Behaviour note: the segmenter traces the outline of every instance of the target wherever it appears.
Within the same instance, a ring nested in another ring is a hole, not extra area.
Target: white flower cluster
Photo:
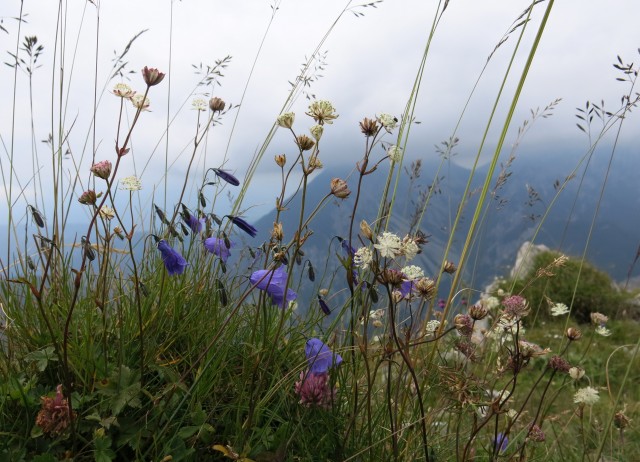
[[[140,180],[135,176],[128,176],[120,179],[120,190],[138,191],[142,189],[142,185]]]
[[[591,405],[595,404],[599,399],[599,391],[589,386],[584,388],[579,389],[574,395],[574,403],[580,404]]]
[[[201,98],[197,98],[192,101],[192,109],[199,111],[206,111],[208,108],[208,102]]]
[[[551,312],[552,316],[561,316],[569,313],[570,311],[568,307],[565,304],[561,303],[557,303],[552,307],[551,308]]]
[[[373,260],[373,254],[370,248],[366,247],[361,247],[355,252],[354,257],[354,264],[358,267],[362,269],[367,269]]]
[[[437,320],[432,320],[428,321],[425,327],[425,334],[428,335],[433,335],[437,330],[440,326],[441,322]]]
[[[388,155],[391,162],[396,163],[401,161],[403,155],[403,151],[401,147],[395,145],[391,145],[387,150],[387,155]]]
[[[414,265],[409,265],[402,268],[401,271],[405,276],[407,280],[414,280],[419,279],[424,277],[424,273],[422,269],[418,266]]]
[[[398,119],[393,116],[389,114],[385,113],[380,113],[382,114],[377,115],[377,119],[386,130],[387,132],[391,133],[391,131],[397,127]]]
[[[405,257],[407,261],[413,259],[420,250],[414,239],[409,236],[406,236],[401,240],[396,234],[384,231],[382,235],[378,235],[374,247],[380,252],[380,256],[384,258],[394,258],[401,255]]]

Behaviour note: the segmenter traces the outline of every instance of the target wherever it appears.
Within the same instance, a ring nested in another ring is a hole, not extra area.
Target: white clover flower
[[[208,107],[208,103],[205,99],[201,98],[197,98],[192,101],[192,109],[199,111],[207,111]]]
[[[596,327],[595,332],[596,333],[602,336],[606,337],[611,335],[611,331],[607,328],[605,326],[601,325],[601,326]]]
[[[134,94],[130,99],[134,107],[135,107],[142,110],[147,110],[150,105],[150,100],[148,97],[144,97],[144,95],[138,94]]]
[[[556,303],[551,309],[551,315],[554,316],[561,316],[569,313],[570,311],[568,307],[565,304],[561,303]]]
[[[381,124],[389,133],[394,129],[397,127],[398,119],[393,116],[389,114],[385,113],[380,113],[382,114],[377,115],[377,119]]]
[[[114,86],[114,88],[112,91],[113,94],[119,97],[123,98],[128,99],[135,95],[136,92],[131,89],[130,86],[124,83],[119,83]]]
[[[366,247],[361,247],[355,252],[354,257],[354,264],[358,267],[362,269],[367,269],[373,260],[373,254],[370,248]]]
[[[425,333],[426,335],[430,335],[434,334],[441,324],[441,322],[437,320],[432,320],[428,321],[425,327]]]
[[[119,180],[120,185],[119,189],[123,190],[134,191],[138,191],[142,189],[142,185],[140,180],[135,176],[129,176],[123,178]]]
[[[380,253],[381,257],[393,258],[401,253],[401,246],[402,244],[400,238],[396,235],[392,233],[388,232],[384,232],[382,235],[377,237],[377,242],[374,246]]]
[[[413,259],[418,253],[420,249],[414,240],[410,236],[406,236],[402,241],[401,248],[401,252],[407,260]]]
[[[391,145],[387,150],[387,153],[389,157],[390,161],[396,163],[401,161],[403,154],[403,152],[402,148],[395,145]]]
[[[585,371],[584,369],[580,367],[575,366],[570,368],[568,372],[569,372],[570,377],[574,380],[579,380],[585,375]]]
[[[99,212],[102,218],[109,220],[113,219],[115,217],[115,213],[114,209],[108,206],[104,205],[100,208]]]
[[[414,265],[409,265],[402,268],[401,271],[406,277],[408,280],[412,280],[419,279],[423,277],[424,277],[424,273],[422,269],[418,266]]]
[[[599,399],[599,391],[589,386],[584,388],[579,389],[574,395],[574,403],[579,404],[592,405],[596,403]]]

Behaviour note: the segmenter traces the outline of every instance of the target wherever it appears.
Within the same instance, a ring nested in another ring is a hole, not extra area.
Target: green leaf
[[[111,462],[116,456],[115,452],[111,448],[111,442],[109,438],[105,437],[99,437],[94,439],[94,445],[95,449],[94,454],[94,458],[96,462]]]

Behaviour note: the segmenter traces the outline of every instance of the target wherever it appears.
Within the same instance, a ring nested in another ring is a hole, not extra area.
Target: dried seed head
[[[549,367],[554,370],[561,372],[569,372],[571,365],[563,358],[559,356],[555,355],[549,360]]]
[[[359,123],[361,131],[366,137],[370,137],[375,135],[378,131],[378,122],[374,119],[365,118]]]
[[[415,280],[414,286],[416,291],[423,299],[428,300],[432,299],[435,294],[435,282],[431,279],[427,277],[423,277],[416,281]]]
[[[97,196],[94,190],[88,190],[84,192],[83,192],[78,199],[78,200],[81,204],[88,205],[93,205],[95,204],[97,200]]]
[[[614,418],[614,423],[616,427],[622,430],[629,426],[631,420],[625,415],[623,411],[619,411],[615,413]]]
[[[458,332],[462,335],[466,337],[470,337],[473,332],[473,320],[469,315],[465,314],[459,314],[454,317],[454,324]]]
[[[384,284],[388,284],[395,287],[399,286],[403,283],[404,279],[404,275],[399,271],[392,269],[385,269],[381,275],[381,282]]]
[[[307,151],[311,149],[312,149],[315,144],[315,143],[312,139],[305,135],[299,135],[296,140],[297,144],[301,151]]]
[[[544,442],[546,438],[545,434],[539,426],[534,424],[529,430],[528,437],[531,441],[536,442]]]
[[[343,199],[347,198],[351,193],[351,192],[347,184],[344,180],[337,178],[332,178],[331,182],[330,190],[331,188],[331,193],[338,198]]]
[[[457,269],[456,265],[453,262],[449,261],[445,261],[445,263],[443,267],[443,271],[444,273],[453,274]]]
[[[96,176],[102,179],[106,180],[109,178],[112,168],[112,164],[109,160],[104,160],[94,164],[89,170]]]
[[[281,222],[274,222],[272,232],[271,231],[271,236],[274,240],[281,241],[282,241],[284,235],[283,231],[283,227]]]
[[[569,327],[566,331],[566,337],[571,341],[575,341],[579,340],[582,336],[582,332],[577,328],[573,327]]]
[[[484,305],[480,304],[475,304],[469,308],[469,313],[473,320],[481,320],[485,318],[488,314],[488,310]]]
[[[287,112],[280,115],[277,119],[277,125],[283,128],[287,128],[288,129],[292,128],[295,118],[295,113],[291,112]]]
[[[164,78],[166,75],[155,68],[149,68],[145,66],[142,71],[143,78],[145,82],[149,87],[159,84]]]
[[[217,97],[214,97],[210,99],[209,104],[209,108],[210,108],[212,112],[222,112],[225,108],[226,104],[221,98]]]

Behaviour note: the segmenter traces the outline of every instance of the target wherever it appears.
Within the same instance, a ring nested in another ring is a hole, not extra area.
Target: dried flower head
[[[623,430],[628,427],[631,422],[631,418],[630,420],[624,413],[624,409],[620,411],[616,412],[614,416],[614,425],[618,428],[622,430]]]
[[[351,192],[347,184],[344,180],[337,178],[333,178],[330,185],[331,193],[338,198],[343,199],[347,198],[351,193]]]
[[[585,405],[592,405],[596,403],[599,399],[599,391],[589,386],[584,388],[579,389],[574,395],[574,403]]]
[[[271,234],[271,236],[274,240],[281,241],[283,241],[282,240],[284,236],[283,226],[281,222],[274,222]]]
[[[430,300],[435,294],[435,281],[427,277],[423,277],[414,282],[414,286],[415,290],[422,298],[426,300]]]
[[[145,66],[142,71],[143,78],[145,82],[149,87],[154,86],[160,83],[166,75],[155,68],[149,68]]]
[[[368,223],[364,220],[363,219],[360,223],[360,230],[364,237],[371,241],[373,237],[372,231]]]
[[[442,272],[450,274],[456,273],[455,272],[457,269],[456,265],[452,262],[447,260],[444,264]]]
[[[70,410],[68,400],[63,396],[61,384],[56,387],[56,392],[53,398],[45,396],[41,397],[41,408],[36,418],[36,425],[41,428],[44,434],[55,437],[62,434],[69,426],[76,415],[74,411],[73,415]]]
[[[476,321],[484,319],[488,314],[488,309],[482,304],[473,304],[469,309],[469,315]]]
[[[130,98],[135,95],[136,92],[132,90],[130,86],[124,83],[119,83],[114,86],[114,87],[112,91],[113,94],[121,98],[129,99]]]
[[[307,173],[311,173],[317,169],[319,169],[323,168],[323,164],[316,153],[309,158],[307,169]]]
[[[135,176],[128,176],[120,179],[119,184],[120,184],[119,188],[122,190],[134,191],[138,191],[142,189],[142,185],[140,180]]]
[[[296,139],[296,143],[302,152],[303,151],[307,151],[311,149],[312,149],[315,144],[315,141],[314,141],[306,135],[299,135]]]
[[[520,353],[523,358],[528,359],[540,356],[544,356],[552,351],[548,348],[544,349],[538,345],[524,340],[520,340],[519,342]]]
[[[459,314],[454,317],[454,324],[457,330],[461,335],[466,337],[470,337],[473,332],[473,321],[471,317],[467,314]]]
[[[396,287],[399,287],[405,280],[405,276],[400,271],[393,269],[385,269],[380,276],[380,282]]]
[[[104,160],[93,164],[90,170],[93,174],[98,177],[106,180],[109,178],[112,168],[112,164],[109,160]]]
[[[312,102],[309,106],[309,110],[306,114],[313,118],[317,123],[321,125],[328,124],[332,124],[334,119],[338,117],[333,106],[329,101],[325,100],[317,100]]]
[[[555,355],[550,358],[549,363],[549,367],[555,371],[564,372],[568,373],[571,367],[567,360],[559,356]]]
[[[82,193],[78,199],[78,200],[81,204],[88,205],[92,205],[96,204],[97,199],[97,195],[94,190],[87,190]]]
[[[367,137],[375,136],[378,131],[378,126],[377,121],[365,117],[360,123],[359,121],[361,132]]]
[[[578,328],[574,327],[568,327],[566,331],[566,337],[571,341],[575,341],[579,340],[582,336],[582,332]]]
[[[218,112],[222,112],[225,108],[226,104],[225,101],[218,97],[212,97],[209,101],[209,107],[211,111],[215,113]]]
[[[292,128],[295,118],[295,113],[291,112],[287,112],[280,115],[277,119],[277,125],[283,128],[287,128],[288,129]]]

